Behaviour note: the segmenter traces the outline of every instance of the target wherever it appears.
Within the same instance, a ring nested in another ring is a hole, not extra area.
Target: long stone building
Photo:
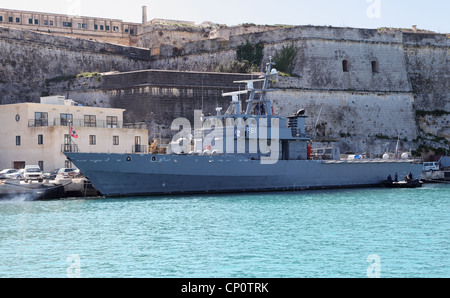
[[[410,30],[341,28],[321,26],[267,26],[245,25],[231,27],[210,23],[196,25],[191,22],[167,20],[148,20],[144,7],[142,24],[135,24],[137,33],[130,39],[128,45],[117,45],[113,38],[105,42],[66,33],[62,36],[30,28],[26,30],[0,25],[0,103],[12,103],[19,98],[34,102],[41,95],[66,94],[85,105],[125,108],[127,121],[147,121],[150,137],[158,134],[170,139],[170,122],[177,117],[184,116],[189,118],[194,109],[203,109],[205,113],[213,113],[216,106],[227,106],[228,99],[220,97],[221,92],[230,89],[237,75],[216,73],[218,67],[236,59],[236,48],[247,42],[264,44],[264,62],[286,45],[294,45],[297,52],[291,77],[280,77],[274,86],[280,90],[271,95],[276,113],[286,116],[303,107],[309,113],[308,132],[315,136],[317,142],[333,142],[338,144],[343,152],[347,151],[380,154],[394,149],[396,141],[400,138],[404,150],[415,150],[419,148],[447,148],[450,140],[449,45],[448,36],[414,28]],[[75,77],[82,72],[99,72],[92,77]],[[123,27],[119,27],[120,34],[124,34]],[[93,31],[89,25],[84,31]]]

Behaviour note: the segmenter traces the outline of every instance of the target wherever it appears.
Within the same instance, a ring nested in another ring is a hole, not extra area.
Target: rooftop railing
[[[87,121],[83,119],[73,119],[70,124],[74,127],[86,127],[109,128],[114,128],[137,129],[147,129],[147,126],[145,122],[133,123],[113,122],[105,120]],[[34,127],[57,126],[69,126],[69,121],[64,119],[58,118],[52,119],[30,119],[28,122],[28,127]]]

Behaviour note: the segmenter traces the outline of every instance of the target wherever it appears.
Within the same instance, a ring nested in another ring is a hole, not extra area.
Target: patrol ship
[[[379,185],[390,175],[398,174],[399,177],[411,174],[415,177],[421,177],[422,165],[412,160],[401,159],[389,160],[367,160],[363,159],[341,160],[338,148],[329,149],[328,159],[314,159],[312,155],[311,138],[305,133],[305,110],[300,110],[292,116],[284,117],[274,115],[267,93],[275,90],[269,88],[270,79],[278,75],[273,62],[268,62],[264,75],[255,80],[239,81],[234,83],[246,84],[245,90],[222,94],[232,98],[230,105],[223,115],[220,107],[216,109],[217,115],[205,117],[198,112],[194,118],[199,120],[192,131],[186,119],[176,119],[171,127],[184,127],[174,138],[167,154],[127,154],[66,152],[66,156],[92,183],[103,196],[112,197],[198,193],[275,191],[351,187],[363,187]],[[248,95],[247,105],[244,111],[239,95]],[[262,88],[254,88],[259,84]]]

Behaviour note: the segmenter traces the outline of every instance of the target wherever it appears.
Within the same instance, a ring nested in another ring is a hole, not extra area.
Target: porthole
[[[131,157],[129,156],[127,156],[126,161],[131,161]]]
[[[20,115],[18,114],[16,114],[15,118],[16,122],[19,122],[20,120]]]

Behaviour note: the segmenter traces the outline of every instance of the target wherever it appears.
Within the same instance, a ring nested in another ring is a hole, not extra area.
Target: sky
[[[156,18],[192,21],[198,24],[204,21],[209,21],[230,26],[246,23],[251,23],[265,25],[283,24],[292,25],[310,25],[367,28],[393,27],[398,28],[410,28],[414,25],[421,29],[431,30],[440,33],[450,33],[450,0],[271,0],[160,0],[156,1],[146,0],[130,0],[122,1],[100,0],[48,0],[44,1],[0,0],[0,8],[24,10],[85,16],[110,18],[139,23],[142,21],[142,6],[148,6],[148,20]]]

